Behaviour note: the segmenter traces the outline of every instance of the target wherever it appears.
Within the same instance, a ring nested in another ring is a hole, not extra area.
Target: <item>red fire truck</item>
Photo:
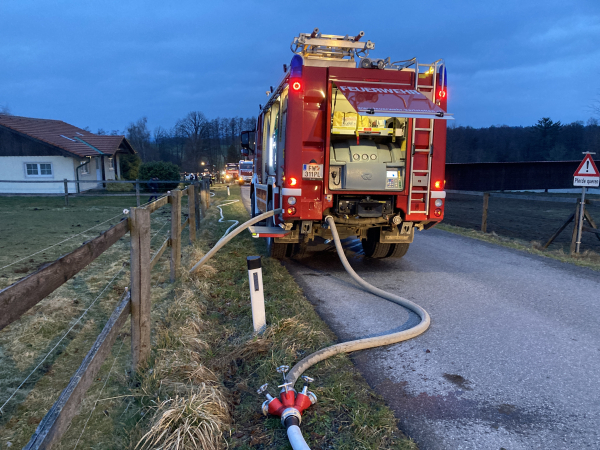
[[[239,178],[239,164],[237,163],[227,163],[225,167],[224,174],[224,179],[226,183],[229,183],[238,182]]]
[[[369,51],[375,49],[372,42],[362,40],[364,33],[353,36],[323,35],[316,29],[310,34],[300,34],[292,43],[293,56],[289,67],[284,65],[284,76],[261,109],[255,130],[242,132],[242,147],[248,150],[255,164],[250,194],[252,215],[282,207],[283,212],[269,219],[266,224],[250,229],[254,236],[267,238],[269,254],[280,259],[305,250],[306,245],[317,237],[332,238],[324,218],[331,214],[342,238],[356,236],[361,239],[365,255],[373,258],[402,257],[415,236],[413,231],[431,228],[443,219],[445,198],[444,183],[446,140],[446,120],[453,118],[447,112],[447,77],[443,59],[427,65],[415,59],[393,62],[369,57]]]

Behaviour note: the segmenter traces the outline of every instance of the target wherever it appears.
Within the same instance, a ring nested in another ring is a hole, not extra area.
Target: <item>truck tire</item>
[[[281,260],[289,256],[288,250],[291,251],[290,244],[284,243],[275,243],[273,238],[267,238],[267,256],[272,258]],[[276,227],[275,221],[273,216],[267,218],[266,223],[267,227]],[[273,209],[271,200],[268,204],[267,210],[269,211]]]
[[[390,244],[390,250],[387,256],[387,257],[394,258],[402,258],[407,252],[410,244],[408,243],[398,243],[394,244]]]
[[[390,252],[390,244],[379,243],[380,235],[380,228],[371,228],[367,230],[367,238],[361,241],[363,249],[365,256],[373,258],[386,258]]]

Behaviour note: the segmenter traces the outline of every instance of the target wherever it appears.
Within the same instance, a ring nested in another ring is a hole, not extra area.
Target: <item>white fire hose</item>
[[[417,314],[422,319],[417,325],[409,329],[381,336],[367,338],[336,344],[313,353],[300,361],[287,373],[286,381],[293,386],[304,371],[321,361],[341,353],[346,353],[398,343],[415,337],[426,331],[430,325],[430,316],[423,308],[405,298],[384,291],[370,284],[357,275],[350,265],[345,255],[333,217],[327,216],[326,221],[330,228],[338,255],[345,269],[355,282],[359,284],[364,290],[408,309]],[[222,237],[219,241],[189,272],[193,273],[234,237],[250,226],[275,214],[279,214],[283,210],[277,209],[262,214],[242,224],[229,234]],[[293,450],[310,450],[303,437],[300,429],[296,424],[287,428],[287,435]]]

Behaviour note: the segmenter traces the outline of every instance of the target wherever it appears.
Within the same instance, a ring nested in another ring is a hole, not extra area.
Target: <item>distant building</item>
[[[115,136],[97,135],[58,120],[37,119],[0,114],[0,180],[14,181],[79,180],[93,180],[99,183],[80,183],[80,191],[102,187],[102,181],[120,178],[120,155],[136,153],[124,136]],[[63,183],[18,183],[0,182],[0,193],[64,193]],[[69,183],[69,192],[78,192],[76,183]]]

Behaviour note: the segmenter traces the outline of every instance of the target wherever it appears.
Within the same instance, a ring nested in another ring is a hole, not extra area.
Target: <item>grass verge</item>
[[[536,241],[532,241],[528,242],[514,238],[500,236],[494,232],[486,233],[476,230],[456,226],[442,223],[435,228],[456,234],[503,246],[509,248],[515,249],[539,256],[545,257],[591,269],[600,271],[600,254],[590,250],[585,250],[579,254],[570,255],[561,248],[551,250],[547,249],[543,249],[543,243]]]
[[[170,305],[157,325],[152,362],[139,377],[139,386],[133,391],[136,407],[145,414],[129,431],[132,449],[141,439],[141,448],[185,448],[290,449],[285,432],[278,418],[262,416],[260,408],[264,398],[255,392],[258,387],[268,381],[272,395],[276,393],[282,377],[274,370],[281,364],[292,365],[307,354],[335,342],[336,338],[317,314],[289,273],[277,260],[263,258],[265,299],[268,328],[261,337],[253,335],[248,281],[245,256],[265,253],[264,244],[244,232],[230,243],[197,274],[183,278]],[[413,449],[417,447],[398,430],[396,420],[382,398],[373,393],[347,356],[341,355],[316,365],[308,373],[317,380],[311,387],[320,400],[304,414],[302,429],[312,449]],[[218,223],[219,210],[213,206],[203,223],[199,241],[187,262],[189,267],[214,245],[230,223]],[[247,214],[241,202],[224,207],[225,219],[246,220]],[[213,201],[217,203],[227,198],[224,189],[217,187]],[[201,437],[188,431],[199,427],[205,429],[203,444],[199,445]],[[238,186],[231,187],[232,199],[240,199]],[[199,404],[203,394],[210,400]]]

